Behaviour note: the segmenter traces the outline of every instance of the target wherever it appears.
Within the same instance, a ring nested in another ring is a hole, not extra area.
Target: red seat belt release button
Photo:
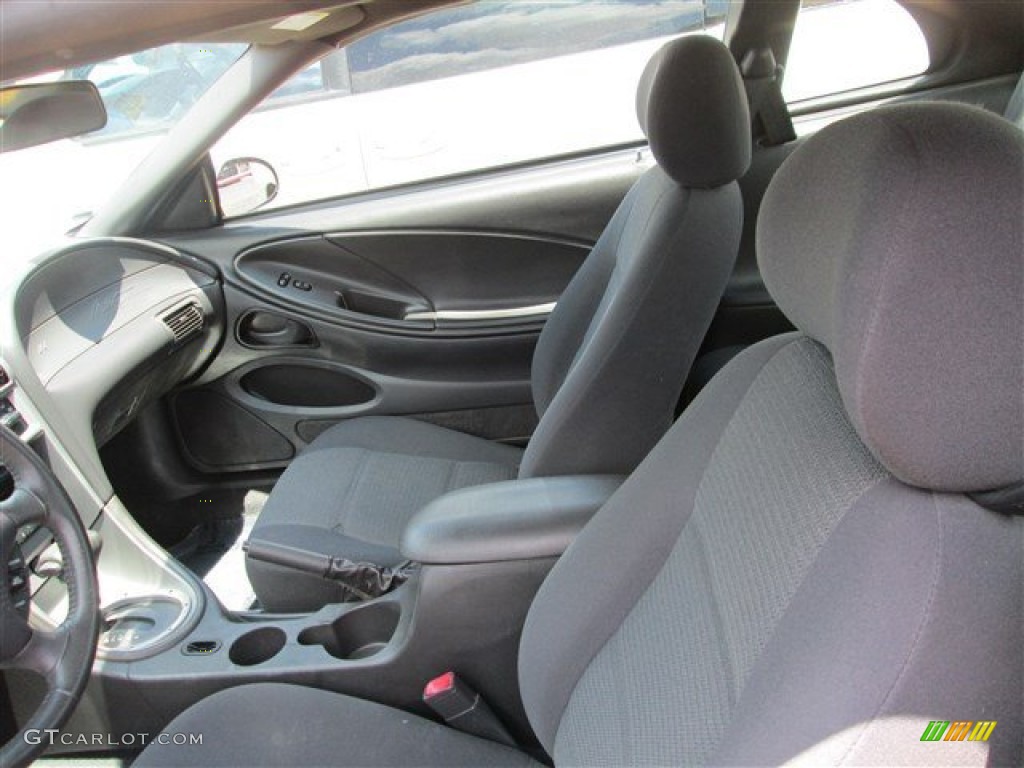
[[[447,672],[427,682],[423,692],[423,700],[429,704],[432,700],[439,699],[447,699],[445,695],[454,692],[455,688],[455,676],[454,672]]]
[[[470,687],[453,672],[449,671],[429,681],[424,688],[423,701],[433,712],[442,718],[447,725],[458,730],[486,739],[514,747],[515,742],[502,723],[478,693]]]

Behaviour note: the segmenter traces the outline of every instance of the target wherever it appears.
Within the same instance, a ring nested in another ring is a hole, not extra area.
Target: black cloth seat
[[[539,339],[533,361],[531,382],[539,424],[525,452],[437,428],[428,428],[409,419],[361,419],[329,429],[296,457],[273,491],[251,535],[274,544],[315,546],[319,529],[325,543],[312,551],[357,560],[372,553],[381,566],[397,560],[400,536],[409,518],[425,504],[449,490],[519,477],[607,473],[628,474],[670,426],[680,390],[717,307],[737,255],[744,215],[737,179],[748,169],[751,151],[748,108],[741,78],[727,48],[712,37],[696,36],[669,43],[652,59],[638,87],[637,113],[658,164],[636,182],[559,301]],[[249,557],[246,566],[254,589],[264,606],[271,611],[309,611],[347,596],[340,585]]]
[[[360,766],[409,766],[410,755],[416,754],[415,765],[514,768],[541,765],[519,751],[467,735],[421,717],[375,703],[303,686],[279,684],[254,684],[228,689],[207,698],[203,707],[190,710],[174,721],[174,733],[203,734],[207,749],[182,751],[154,748],[145,753],[144,762],[156,766],[185,766],[200,758],[206,765],[233,766],[275,765],[308,768],[339,765]],[[328,735],[348,736],[343,746]],[[216,711],[215,732],[208,714]],[[301,756],[296,752],[298,745],[303,745]]]
[[[523,451],[411,419],[388,417],[366,417],[339,424],[309,446],[279,481],[252,535],[291,547],[386,566],[394,566],[403,561],[396,544],[407,522],[418,509],[446,492],[464,487],[515,478]],[[254,588],[269,609],[284,610],[312,609],[345,597],[337,583],[268,563],[249,560],[246,565]],[[302,504],[281,506],[299,497]]]

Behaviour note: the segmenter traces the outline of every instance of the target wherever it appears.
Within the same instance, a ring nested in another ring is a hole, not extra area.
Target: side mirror
[[[275,198],[279,190],[278,176],[270,164],[260,159],[247,157],[229,160],[222,165],[217,176],[217,185],[222,212],[227,218],[255,211]]]
[[[0,88],[0,152],[7,152],[30,147],[99,130],[107,124],[107,112],[96,85],[88,81],[56,81],[58,82],[17,85]]]

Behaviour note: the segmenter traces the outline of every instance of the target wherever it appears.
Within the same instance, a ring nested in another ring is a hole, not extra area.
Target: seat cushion
[[[522,452],[515,448],[410,419],[393,417],[367,417],[342,423],[326,431],[301,453],[279,480],[253,529],[252,537],[328,554],[392,566],[401,560],[398,544],[408,520],[425,504],[452,490],[515,478]],[[266,609],[274,611],[314,610],[328,602],[344,599],[344,592],[337,584],[285,568],[247,559],[247,570],[254,589]]]
[[[442,725],[396,709],[331,692],[294,685],[264,683],[234,687],[207,698],[178,716],[165,728],[165,734],[202,734],[203,744],[151,743],[133,765],[138,766],[328,766],[376,767],[395,766],[469,766],[521,767],[538,765],[524,753],[450,729]]]

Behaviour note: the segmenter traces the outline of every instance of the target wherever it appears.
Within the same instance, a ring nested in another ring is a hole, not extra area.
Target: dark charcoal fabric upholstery
[[[825,348],[804,337],[790,336],[753,347],[728,365],[571,546],[547,579],[531,608],[521,646],[521,687],[536,732],[560,765],[764,765],[796,760],[810,765],[865,764],[1019,764],[1022,733],[1020,698],[1024,521],[986,512],[962,497],[912,489],[891,478],[861,443],[844,412]],[[929,722],[966,707],[1008,729],[996,743],[966,746],[955,755],[936,753],[918,740]]]
[[[887,282],[871,292],[860,285],[871,276],[851,272],[834,321],[827,309],[838,287],[803,251],[780,251],[783,234],[761,232],[770,247],[768,264],[785,307],[794,306],[824,340],[797,333],[760,342],[729,362],[567,549],[542,586],[529,612],[521,640],[519,662],[521,697],[537,736],[559,766],[772,765],[1024,765],[1024,653],[1024,519],[982,509],[964,495],[909,485],[891,471],[886,454],[868,440],[844,390],[841,362],[848,336],[860,343],[859,313],[876,311],[883,343],[890,309],[878,296],[895,290],[923,320],[935,321],[930,303],[902,283],[946,245],[899,237],[880,243],[891,249]],[[324,762],[329,749],[314,736],[345,750],[342,765],[433,764],[442,750],[452,764],[506,765],[507,751],[476,752],[429,729],[340,696],[275,687],[246,688],[203,702],[172,723],[171,730],[188,730],[204,722],[253,723],[240,753],[254,764],[276,759],[290,746],[294,764]],[[889,139],[914,156],[919,174],[935,173],[943,157],[955,174],[963,162],[932,136],[962,124],[963,111],[942,109],[923,122],[919,106],[885,111],[882,119],[904,127]],[[798,152],[783,185],[824,184],[819,163],[848,174],[844,157],[853,150],[871,168],[877,145],[860,143],[838,124]],[[849,199],[845,216],[825,202],[805,209],[813,223],[792,236],[794,245],[822,245],[807,232],[818,228],[858,242],[847,218],[873,232],[891,214],[883,207],[871,218]],[[920,438],[939,442],[946,461],[969,463],[1007,439],[1001,428],[964,436],[910,421]],[[946,355],[891,357],[889,373],[897,381],[938,378],[959,352],[948,340]],[[1024,274],[1021,250],[988,250],[1004,244],[1000,237],[980,236],[974,256],[980,268],[1016,281]],[[932,721],[996,721],[988,741],[922,742],[921,736]],[[952,307],[961,338],[976,339],[982,330],[1006,334],[985,309],[967,301]],[[963,212],[942,195],[916,195],[901,219],[938,218],[938,209]],[[284,702],[298,721],[271,725],[256,712],[264,699]],[[974,371],[978,388],[992,394],[1002,361],[989,360]],[[209,764],[224,760],[220,746],[189,752],[189,763]],[[978,173],[991,174],[986,147],[966,143],[959,151],[978,157]],[[910,322],[906,332],[934,345],[928,325]],[[171,760],[168,751],[149,749],[138,765]],[[901,152],[874,172],[885,174],[905,163]],[[876,256],[871,248],[850,251],[869,265]],[[998,182],[975,206],[1007,192]],[[996,230],[1003,213],[996,200],[989,210]],[[775,210],[775,227],[798,226]],[[877,129],[855,117],[866,140]],[[818,277],[791,270],[788,263],[803,264]],[[965,389],[944,399],[974,401]],[[366,741],[346,749],[355,730]],[[914,192],[896,172],[894,185]],[[817,219],[819,208],[838,219]],[[318,712],[337,710],[337,722]],[[796,296],[801,287],[820,296]],[[230,705],[241,715],[220,714]]]
[[[798,754],[802,765],[1013,766],[1024,762],[1021,693],[1024,688],[1021,653],[1024,521],[983,511],[961,496],[916,491],[890,478],[862,496],[835,529],[790,604],[787,615],[767,644],[710,762],[723,765],[780,764]],[[919,740],[929,722],[933,720],[995,720],[1003,730],[986,744],[959,743],[954,750],[933,749]]]
[[[564,293],[541,336],[534,356],[532,384],[540,421],[523,457],[520,477],[602,473],[623,475],[633,470],[670,426],[680,391],[716,309],[733,266],[742,226],[742,203],[736,183],[711,190],[690,190],[681,188],[656,167],[636,183],[583,266]]]
[[[539,768],[539,764],[520,752],[461,733],[431,721],[388,707],[326,691],[286,684],[251,684],[229,689],[207,698],[201,706],[186,711],[168,726],[167,733],[203,733],[203,745],[152,744],[134,765],[167,768],[186,766],[272,766],[310,768],[345,765],[354,768],[437,768],[448,767]]]
[[[745,96],[733,58],[720,42],[708,37],[689,37],[670,43],[659,53],[640,86],[641,120],[646,124],[656,156],[667,165],[651,169],[634,185],[579,271],[564,291],[538,342],[532,368],[533,394],[540,422],[525,452],[402,419],[358,419],[329,429],[298,456],[275,487],[254,532],[264,537],[315,540],[315,527],[325,530],[324,545],[336,553],[365,553],[368,545],[396,548],[406,524],[417,509],[450,490],[517,477],[547,476],[583,474],[625,474],[633,470],[670,426],[680,391],[720,300],[736,257],[744,219],[737,179],[749,164],[750,142]],[[288,569],[251,561],[247,565],[257,596],[274,610],[309,610],[342,595],[337,586],[297,574],[290,585]]]
[[[563,764],[596,766],[704,764],[709,760],[767,640],[778,625],[822,545],[855,500],[882,479],[884,472],[859,442],[843,415],[839,396],[829,384],[832,364],[821,345],[803,339],[780,351],[764,367],[729,420],[695,491],[693,511],[660,571],[578,680],[561,719],[553,753]],[[594,703],[615,698],[622,679],[630,679],[633,690],[624,706],[595,708]],[[814,466],[823,446],[850,446],[846,456],[834,454],[828,465]],[[778,449],[766,454],[762,446],[773,436]],[[615,738],[619,733],[632,733],[632,740]]]
[[[343,423],[331,429],[311,444],[280,478],[253,529],[252,537],[322,553],[390,566],[401,561],[398,542],[408,520],[424,505],[451,490],[515,478],[522,451],[408,418],[368,417]],[[343,598],[344,591],[335,583],[283,567],[247,558],[246,567],[253,588],[268,611],[309,611]]]
[[[550,750],[563,713],[577,680],[659,571],[689,517],[696,489],[727,422],[721,415],[731,413],[743,399],[752,380],[776,351],[790,342],[793,337],[780,337],[751,348],[733,360],[706,388],[625,484],[646,489],[642,512],[631,507],[633,500],[619,491],[591,521],[553,570],[530,610],[521,646],[521,657],[530,661],[519,668],[523,701],[538,739]],[[609,564],[608,543],[615,541],[614,567]],[[548,599],[544,596],[555,587],[557,593]]]
[[[258,525],[277,523],[318,526],[376,545],[396,548],[406,521],[425,503],[453,489],[514,478],[522,455],[520,449],[483,440],[415,420],[384,417],[369,417],[339,424],[315,441],[283,476],[267,502]],[[282,509],[282,499],[300,497],[307,503]]]
[[[686,187],[709,188],[723,185],[740,177],[745,173],[751,158],[750,117],[743,82],[730,52],[718,40],[708,36],[699,35],[677,39],[666,44],[650,61],[642,76],[636,99],[637,116],[654,156],[663,170],[679,184]]]
[[[945,491],[978,491],[1009,486],[1024,477],[1024,272],[1024,150],[1020,132],[1003,119],[982,110],[960,105],[924,103],[867,111],[814,136],[779,169],[763,200],[757,230],[759,262],[767,286],[793,324],[828,347],[835,358],[840,392],[861,438],[892,473],[909,484]]]

